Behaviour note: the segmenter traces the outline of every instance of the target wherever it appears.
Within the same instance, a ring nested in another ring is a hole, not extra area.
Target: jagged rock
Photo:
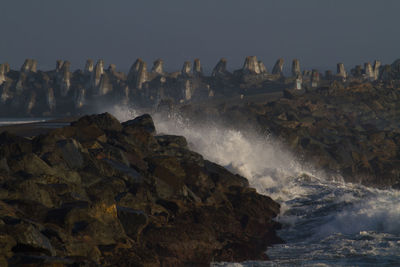
[[[5,77],[6,71],[5,73],[5,68],[4,64],[0,64],[0,87],[6,80],[6,75]]]
[[[215,67],[212,72],[212,77],[222,77],[226,76],[230,74],[227,70],[226,68],[227,64],[227,60],[225,58],[221,58],[220,60]]]
[[[24,63],[21,68],[21,72],[34,72],[34,74],[37,70],[37,61],[33,59],[26,59]]]
[[[190,79],[186,79],[184,82],[183,87],[183,97],[185,101],[187,101],[191,99],[194,93],[195,88],[194,87],[192,81]]]
[[[364,64],[364,71],[367,79],[373,81],[375,80],[374,76],[375,78],[374,72],[372,66],[370,62],[368,62]]]
[[[199,76],[203,75],[203,71],[200,61],[200,59],[196,58],[195,60],[194,58],[193,72],[194,74]]]
[[[48,107],[51,111],[55,109],[56,105],[56,100],[53,88],[47,88],[46,102]]]
[[[84,88],[78,88],[76,92],[75,101],[75,107],[78,108],[78,109],[83,107],[85,103],[86,89]]]
[[[298,77],[298,75],[301,75],[300,64],[298,59],[293,59],[292,64],[292,76],[294,77]]]
[[[91,86],[93,90],[99,89],[98,88],[101,81],[102,76],[104,72],[104,62],[101,58],[96,64],[94,71],[92,72],[91,79]]]
[[[94,68],[94,63],[92,59],[88,59],[86,62],[85,68],[84,70],[86,74],[91,74],[93,72]]]
[[[278,59],[273,68],[272,73],[273,74],[282,75],[283,73],[283,67],[284,61],[281,57],[280,59]]]
[[[317,88],[319,85],[320,80],[320,76],[318,70],[314,69],[312,70],[311,81],[311,87],[313,88]]]
[[[36,104],[37,100],[36,97],[36,92],[32,91],[29,96],[28,101],[26,105],[26,114],[31,114],[32,109],[33,109]]]
[[[101,77],[101,78],[98,91],[98,95],[101,95],[99,96],[105,95],[109,93],[113,90],[113,87],[108,74],[106,73],[104,73]]]
[[[157,59],[157,60],[153,62],[153,66],[151,72],[161,75],[165,74],[164,73],[163,66],[164,63],[162,59]]]
[[[187,61],[185,61],[183,65],[181,73],[183,76],[187,76],[191,74],[191,62]]]
[[[381,62],[377,60],[375,60],[374,63],[373,68],[374,76],[374,80],[377,80],[379,78],[379,74],[381,65]]]
[[[134,210],[130,208],[125,207],[117,206],[117,211],[118,217],[124,229],[126,234],[131,237],[135,240],[137,240],[141,232],[145,226],[147,226],[148,222],[148,218],[146,214],[142,211]]]
[[[96,124],[99,128],[103,130],[114,131],[121,131],[122,129],[121,123],[113,116],[110,114],[106,112],[98,115],[88,115],[80,118],[78,121],[71,123],[71,126],[78,127],[83,127],[88,126],[92,124]]]
[[[303,83],[302,75],[300,74],[298,74],[295,81],[295,89],[300,90],[302,89],[302,81]]]
[[[260,74],[261,73],[258,61],[256,56],[247,56],[244,63],[242,70],[243,73],[258,74]]]
[[[116,64],[110,64],[107,70],[109,73],[115,75],[116,71]]]
[[[10,68],[9,63],[6,62],[2,64],[4,67],[5,74],[8,74],[6,73],[10,72]]]
[[[62,68],[61,73],[60,90],[60,95],[63,97],[67,96],[68,93],[70,89],[71,83],[71,76],[70,67],[70,63],[69,61],[65,61],[63,64]]]
[[[343,63],[338,63],[337,66],[337,72],[336,76],[340,79],[344,81],[345,79],[346,81],[347,75],[347,74]]]
[[[259,69],[260,69],[260,73],[266,73],[268,72],[266,67],[264,63],[262,61],[258,61]]]
[[[128,77],[128,82],[133,88],[142,89],[143,83],[147,82],[147,64],[140,58],[136,60],[136,61],[132,66],[129,72]]]
[[[62,60],[57,60],[56,63],[56,72],[61,72],[63,68],[64,61]]]
[[[139,116],[132,120],[127,121],[122,123],[123,128],[127,127],[140,128],[151,134],[155,134],[157,132],[156,131],[153,120],[149,114],[144,114],[140,116]]]

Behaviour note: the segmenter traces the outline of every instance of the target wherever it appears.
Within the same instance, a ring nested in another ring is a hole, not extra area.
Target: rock
[[[200,59],[196,58],[195,60],[194,58],[193,73],[194,74],[200,76],[204,75],[203,74],[203,70],[201,66]]]
[[[104,62],[101,58],[96,64],[96,65],[93,72],[92,70],[91,79],[91,86],[93,90],[97,89],[100,84],[102,76],[104,72]]]
[[[84,161],[83,157],[81,153],[82,148],[81,146],[76,140],[72,139],[67,139],[65,140],[61,140],[57,142],[57,146],[61,153],[63,160],[65,161],[69,168],[73,169],[77,169],[82,167],[84,163]]]
[[[78,88],[76,94],[74,104],[77,109],[79,109],[83,107],[85,103],[86,95],[86,89],[84,88]]]
[[[292,76],[295,77],[299,77],[297,76],[301,75],[301,73],[300,64],[298,59],[293,59],[292,64]]]
[[[320,80],[320,76],[318,70],[313,69],[312,71],[311,82],[311,87],[313,88],[317,88],[319,85]]]
[[[132,66],[128,74],[128,78],[127,80],[133,88],[142,89],[142,85],[147,81],[147,66],[145,62],[141,59],[140,58],[136,60],[136,61]]]
[[[369,80],[374,81],[375,79],[374,71],[373,70],[372,66],[370,62],[368,62],[364,64],[364,69],[366,78]]]
[[[245,62],[243,66],[242,71],[243,73],[260,74],[261,72],[259,64],[256,56],[248,56],[247,58],[246,56]]]
[[[268,72],[266,67],[264,63],[262,61],[258,61],[259,69],[260,69],[260,73],[266,73]]]
[[[381,65],[381,62],[377,60],[375,60],[374,63],[373,68],[374,76],[374,80],[377,80],[379,78],[379,74]]]
[[[24,63],[21,68],[21,72],[31,72],[35,73],[37,70],[37,61],[33,59],[26,59]]]
[[[278,59],[273,68],[272,73],[273,74],[282,75],[283,69],[284,60],[281,58],[279,59]]]
[[[63,64],[62,68],[61,73],[60,90],[60,95],[64,97],[67,96],[68,93],[70,89],[71,83],[71,76],[70,67],[70,63],[69,61],[65,61]]]
[[[6,74],[5,69],[5,68],[4,64],[0,64],[0,87],[6,80],[5,72]]]
[[[118,218],[120,221],[123,227],[126,234],[135,240],[139,240],[138,239],[143,229],[147,226],[148,222],[148,218],[146,214],[142,211],[134,210],[130,208],[125,207],[117,206],[117,210]]]
[[[185,61],[183,65],[181,73],[183,76],[187,76],[191,74],[191,62],[187,61]]]
[[[98,91],[98,95],[102,96],[105,95],[109,94],[113,89],[113,87],[108,74],[106,73],[104,73],[101,77]]]
[[[277,204],[266,197],[259,197],[255,190],[249,188],[246,178],[231,173],[221,166],[204,160],[201,155],[189,150],[186,138],[179,136],[167,135],[154,137],[155,129],[152,118],[146,114],[122,124],[108,113],[85,116],[67,126],[36,137],[31,140],[4,133],[0,133],[0,186],[8,190],[0,190],[0,197],[8,202],[0,202],[0,263],[6,262],[18,265],[30,264],[37,265],[103,265],[110,266],[132,264],[136,266],[168,264],[178,265],[193,264],[207,265],[213,260],[230,260],[263,259],[266,245],[280,241],[275,234],[276,224],[271,221],[277,213]]]
[[[84,71],[87,74],[91,74],[93,72],[94,68],[94,63],[92,59],[88,59],[86,62],[86,63]]]
[[[110,114],[106,112],[98,115],[88,115],[81,118],[77,121],[71,123],[71,126],[78,127],[83,127],[88,126],[92,124],[96,124],[101,130],[112,131],[120,131],[122,130],[122,126],[120,122],[113,116]]]
[[[346,80],[347,76],[347,74],[343,63],[338,63],[337,66],[337,72],[336,76],[340,79],[342,80]]]
[[[56,63],[56,72],[61,72],[63,67],[64,61],[62,60],[57,60]]]
[[[121,124],[125,128],[127,127],[140,128],[144,130],[149,133],[154,135],[156,132],[156,131],[153,120],[149,114],[144,114],[132,120],[127,121]]]
[[[226,68],[227,64],[227,60],[225,58],[221,58],[220,60],[215,67],[212,72],[212,77],[223,77],[227,75],[229,75],[229,73]]]
[[[165,74],[164,73],[163,67],[164,61],[161,59],[157,59],[157,60],[153,62],[153,66],[151,72],[161,75]]]
[[[47,237],[40,233],[37,228],[30,224],[22,223],[8,229],[14,238],[17,244],[13,248],[13,253],[28,253],[30,252],[34,254],[36,253],[40,255],[43,254],[50,256],[55,256],[55,251]]]

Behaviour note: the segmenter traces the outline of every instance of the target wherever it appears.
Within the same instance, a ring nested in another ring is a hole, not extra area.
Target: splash
[[[266,194],[281,203],[281,213],[278,219],[283,225],[280,235],[287,243],[283,245],[277,245],[267,250],[271,261],[265,262],[250,262],[237,265],[220,263],[215,266],[290,266],[302,264],[306,266],[357,265],[366,265],[381,262],[388,264],[400,261],[400,192],[391,190],[382,190],[367,188],[361,185],[351,184],[326,179],[324,173],[313,168],[312,164],[304,165],[283,145],[268,134],[262,135],[250,130],[238,130],[212,122],[193,122],[178,115],[152,114],[158,133],[182,135],[186,137],[191,148],[201,154],[207,159],[215,162],[247,178],[252,186],[256,188],[259,193]],[[123,121],[139,115],[138,111],[118,107],[110,112]]]

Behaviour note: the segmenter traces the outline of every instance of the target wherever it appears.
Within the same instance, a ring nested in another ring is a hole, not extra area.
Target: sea
[[[200,153],[207,159],[215,162],[247,178],[252,186],[260,193],[270,196],[281,205],[281,214],[275,219],[283,225],[278,234],[286,243],[272,246],[266,252],[270,261],[251,261],[238,263],[216,262],[210,265],[214,267],[240,266],[400,266],[400,191],[375,189],[356,184],[345,183],[341,177],[330,178],[311,164],[301,161],[286,147],[267,133],[263,134],[253,132],[249,130],[242,131],[213,123],[193,123],[176,115],[155,114],[153,117],[158,133],[182,135],[186,137],[191,149]],[[121,121],[129,120],[140,114],[137,110],[121,107],[116,107],[109,111]],[[37,119],[1,119],[0,125],[25,122],[42,121]]]

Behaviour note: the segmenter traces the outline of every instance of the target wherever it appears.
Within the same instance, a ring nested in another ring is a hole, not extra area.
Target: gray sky
[[[83,68],[87,58],[97,59],[103,58],[106,64],[115,63],[120,70],[127,71],[137,57],[143,58],[150,67],[156,58],[164,58],[166,69],[173,70],[180,69],[184,61],[199,57],[206,70],[212,69],[221,57],[228,58],[228,68],[232,70],[241,67],[246,55],[256,55],[271,70],[277,58],[283,57],[288,68],[293,58],[299,58],[302,66],[309,68],[315,67],[335,69],[336,62],[344,62],[347,69],[355,65],[379,59],[386,63],[390,63],[400,56],[400,34],[399,21],[400,1],[396,0],[242,0],[136,0],[2,0],[0,4],[0,22],[2,36],[0,42],[0,62],[9,62],[12,68],[20,68],[25,58],[34,58],[38,60],[40,69],[54,69],[56,59],[65,59],[71,61],[73,68]]]

